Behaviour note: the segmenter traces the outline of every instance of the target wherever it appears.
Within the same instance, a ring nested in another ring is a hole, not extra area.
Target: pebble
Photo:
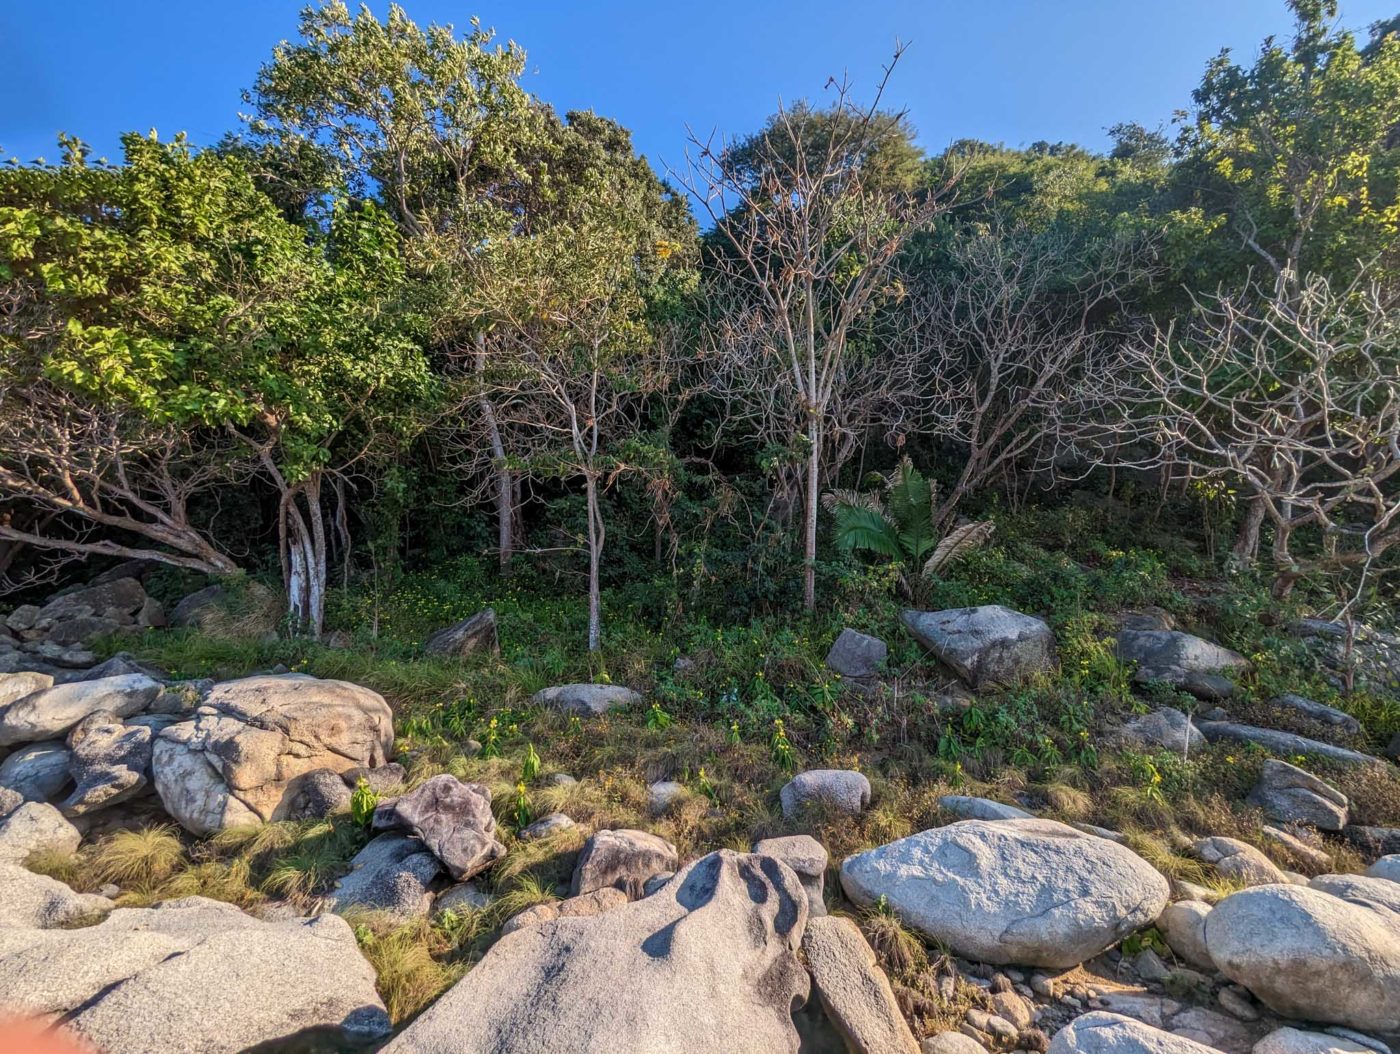
[[[1259,1012],[1252,1003],[1247,994],[1243,994],[1233,986],[1224,988],[1218,993],[1217,998],[1222,1008],[1239,1020],[1250,1022],[1258,1020],[1260,1016]]]
[[[1054,998],[1054,992],[1053,983],[1050,977],[1044,974],[1036,973],[1031,976],[1030,983],[1031,989],[1037,994],[1047,998]]]

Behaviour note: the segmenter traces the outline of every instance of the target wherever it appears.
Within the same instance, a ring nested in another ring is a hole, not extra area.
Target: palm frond
[[[821,500],[824,508],[834,513],[840,506],[868,509],[884,514],[884,505],[878,494],[862,492],[851,489],[837,488],[823,494]]]
[[[940,541],[924,566],[922,573],[926,576],[935,575],[983,545],[992,537],[996,525],[991,521],[979,521],[965,524],[954,528]]]
[[[891,522],[876,510],[849,505],[838,505],[835,511],[835,539],[838,547],[847,550],[862,550],[876,553],[900,561],[903,557],[899,535]]]
[[[904,552],[909,561],[917,563],[933,548],[937,541],[931,516],[932,486],[906,456],[901,462],[894,476],[888,499],[889,512],[898,530]]]

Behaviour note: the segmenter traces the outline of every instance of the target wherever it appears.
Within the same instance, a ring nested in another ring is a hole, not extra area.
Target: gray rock
[[[675,846],[656,835],[636,830],[599,830],[587,840],[577,860],[571,883],[571,897],[607,887],[622,889],[632,901],[642,897],[646,880],[662,871],[675,871],[678,866],[678,854]]]
[[[1359,906],[1380,911],[1383,915],[1386,911],[1393,912],[1400,921],[1400,884],[1382,878],[1355,874],[1323,874],[1313,878],[1307,883],[1311,888],[1320,890]]]
[[[1302,823],[1329,831],[1339,831],[1345,826],[1348,816],[1348,800],[1342,793],[1314,775],[1294,765],[1275,759],[1266,759],[1263,764],[1260,776],[1248,798],[1249,803],[1255,805],[1269,817],[1284,823]]]
[[[1271,706],[1278,709],[1288,711],[1314,721],[1332,726],[1347,734],[1359,734],[1362,730],[1361,723],[1355,718],[1340,710],[1293,693],[1287,693],[1274,697],[1270,702]]]
[[[1133,677],[1136,682],[1160,681],[1179,687],[1205,698],[1217,698],[1228,695],[1233,686],[1228,680],[1222,685],[1211,681],[1211,675],[1243,672],[1249,668],[1248,662],[1238,653],[1214,643],[1180,631],[1152,630],[1125,630],[1118,633],[1116,650],[1119,661],[1135,664]]]
[[[901,617],[903,623],[918,641],[974,688],[995,685],[1013,685],[1031,676],[1053,670],[1057,661],[1053,633],[1043,620],[997,605],[928,612],[906,610]]]
[[[901,1012],[888,979],[878,966],[875,954],[855,923],[845,918],[827,916],[808,919],[801,946],[814,991],[818,996],[829,1020],[841,1036],[850,1054],[918,1054],[918,1047]]]
[[[153,598],[149,597],[135,615],[135,624],[141,628],[164,628],[169,624],[163,606]]]
[[[1380,759],[1357,751],[1286,732],[1243,725],[1222,721],[1202,721],[1198,727],[1210,742],[1230,741],[1257,745],[1275,753],[1288,755],[1311,754],[1344,764],[1367,765],[1385,765]]]
[[[46,640],[36,640],[22,644],[22,650],[40,662],[65,669],[87,671],[96,661],[96,656],[90,649],[77,645],[62,645]],[[85,672],[76,676],[76,679],[88,679]]]
[[[945,795],[939,798],[940,807],[961,819],[998,820],[1033,818],[1033,814],[1025,810],[988,799],[961,795]]]
[[[1147,948],[1138,954],[1134,961],[1134,966],[1140,978],[1145,982],[1159,985],[1165,982],[1170,975],[1170,969],[1151,948]]]
[[[1380,858],[1366,868],[1364,874],[1369,877],[1382,878],[1393,882],[1400,883],[1400,854],[1390,854]]]
[[[686,789],[683,784],[675,781],[658,781],[648,786],[648,810],[654,816],[659,816],[669,811],[672,805],[686,795]]]
[[[1204,970],[1214,970],[1214,964],[1209,955],[1205,940],[1205,921],[1211,909],[1211,905],[1200,901],[1178,901],[1167,906],[1157,920],[1156,925],[1174,954],[1192,966]]]
[[[93,616],[76,618],[58,623],[47,635],[47,640],[51,643],[59,645],[87,644],[99,638],[116,633],[123,629],[123,624],[116,620]]]
[[[650,896],[661,890],[674,877],[675,873],[667,871],[658,873],[647,879],[643,887],[643,897]],[[619,893],[622,891],[612,890]]]
[[[111,910],[114,906],[111,900],[101,896],[78,894],[65,884],[47,876],[31,872],[18,864],[0,861],[0,961],[4,960],[5,948],[26,938],[13,932],[69,926],[88,921]],[[0,974],[0,1003],[8,980]]]
[[[455,880],[463,881],[481,872],[506,853],[505,846],[496,839],[496,826],[490,790],[483,784],[462,782],[447,773],[433,777],[406,794],[380,804],[375,810],[373,825],[374,830],[403,830],[415,834],[430,851],[435,854]]]
[[[1353,1041],[1321,1032],[1306,1031],[1291,1027],[1284,1027],[1275,1030],[1262,1038],[1252,1048],[1253,1054],[1372,1054],[1375,1049]]]
[[[549,901],[534,905],[512,916],[502,928],[502,936],[530,926],[535,926],[561,918],[573,918],[592,917],[625,905],[629,903],[627,895],[615,887],[606,887],[560,901]]]
[[[483,910],[494,902],[495,897],[478,889],[473,882],[468,881],[456,884],[437,895],[433,903],[433,913],[437,915],[447,912],[453,912],[459,914]]]
[[[1312,841],[1308,841],[1291,831],[1265,824],[1261,828],[1261,833],[1270,843],[1306,861],[1312,867],[1325,870],[1331,867],[1331,857],[1322,847]],[[1320,838],[1310,828],[1294,827],[1301,833],[1306,833],[1311,840]],[[1305,879],[1302,884],[1307,884]]]
[[[1206,739],[1186,713],[1173,708],[1163,707],[1151,713],[1132,718],[1121,727],[1114,738],[1123,745],[1142,750],[1166,750],[1176,754],[1188,754],[1206,746]]]
[[[358,787],[362,779],[376,795],[384,796],[400,790],[407,780],[407,774],[404,766],[396,762],[389,762],[373,768],[359,767],[348,769],[340,774],[346,784],[352,791]]]
[[[1346,839],[1369,855],[1379,856],[1400,854],[1400,828],[1389,828],[1349,824],[1342,832]]]
[[[1207,917],[1205,930],[1208,952],[1222,974],[1242,985],[1279,1015],[1385,1032],[1400,1029],[1400,917],[1391,912],[1362,907],[1322,891],[1300,886],[1269,885],[1243,890],[1222,900]]]
[[[923,1039],[919,1049],[922,1054],[987,1054],[986,1048],[982,1044],[961,1032],[953,1031],[945,1031]]]
[[[825,916],[827,911],[824,899],[824,878],[829,859],[827,851],[817,840],[809,835],[793,835],[760,840],[753,845],[753,852],[762,855],[771,856],[787,865],[798,877],[807,894],[810,919]]]
[[[147,600],[147,594],[136,578],[124,577],[88,586],[52,599],[39,610],[36,622],[46,619],[57,621],[100,615],[106,617],[124,614],[130,617],[140,610]]]
[[[618,685],[577,683],[546,688],[533,695],[532,702],[536,706],[584,717],[595,717],[614,709],[634,706],[642,703],[642,696],[631,689]]]
[[[773,859],[721,851],[697,860],[654,896],[590,917],[561,918],[516,931],[498,941],[463,979],[384,1048],[383,1054],[439,1054],[489,1050],[494,1054],[536,1054],[547,1050],[573,1054],[662,1051],[672,1054],[772,1054],[799,1049],[790,1011],[807,997],[809,982],[795,954],[806,923],[805,898],[795,876]]]
[[[432,902],[431,883],[443,869],[439,860],[416,839],[397,833],[387,833],[376,836],[351,861],[351,870],[337,882],[326,903],[328,910],[342,914],[353,909],[382,911],[402,921],[428,915]]]
[[[1379,1054],[1392,1054],[1391,1046],[1376,1037],[1347,1027],[1333,1025],[1323,1029],[1324,1033],[1359,1044]]]
[[[70,753],[62,741],[47,741],[30,744],[20,748],[0,762],[0,786],[16,791],[27,801],[52,801],[60,797],[72,781],[70,770]]]
[[[968,820],[926,831],[846,859],[840,872],[843,888],[852,901],[865,907],[884,899],[903,922],[966,957],[981,962],[1064,968],[1079,964],[1156,919],[1168,901],[1168,882],[1136,854],[1114,842],[1089,836],[1054,821],[1033,819],[993,821]]]
[[[0,785],[0,818],[8,816],[21,806],[25,801],[24,797],[18,791]]]
[[[374,987],[375,972],[360,954],[351,927],[335,916],[272,922],[260,921],[229,905],[194,896],[148,908],[114,910],[98,925],[75,929],[0,931],[0,1002],[23,1013],[57,1017],[82,1040],[109,1054],[134,1054],[167,1049],[213,1054],[284,1045],[318,1034],[341,1049],[388,1033],[389,1019]]]
[[[307,773],[299,780],[296,801],[289,814],[290,819],[318,819],[350,811],[353,791],[340,774],[329,768],[323,768]]]
[[[1219,1054],[1217,1048],[1156,1028],[1127,1016],[1095,1010],[1075,1019],[1057,1032],[1049,1046],[1049,1054]]]
[[[882,640],[846,627],[838,636],[827,654],[825,665],[843,677],[860,680],[872,678],[879,673],[888,655],[888,645]]]
[[[41,852],[73,853],[81,843],[81,833],[52,805],[39,802],[26,802],[0,821],[0,862],[22,864],[32,853]]]
[[[287,818],[296,802],[300,779],[313,770],[328,768],[340,772],[359,767],[375,768],[385,763],[393,745],[392,711],[382,697],[369,689],[341,681],[288,675],[250,677],[216,685],[193,718],[162,729],[155,741],[152,764],[155,787],[168,813],[193,834],[206,835],[227,827]]]
[[[54,682],[51,675],[33,672],[19,672],[15,673],[0,674],[0,712],[9,704],[24,697],[52,686]]]
[[[813,806],[849,815],[858,815],[870,805],[871,790],[868,778],[853,770],[820,769],[806,771],[797,775],[780,790],[781,807],[785,818],[796,818],[807,808]]]
[[[229,598],[222,586],[215,584],[206,587],[187,595],[179,601],[169,615],[169,625],[174,628],[199,628],[206,617],[224,607]]]
[[[160,693],[160,685],[149,677],[134,674],[58,685],[27,695],[0,710],[0,745],[37,742],[62,736],[85,717],[97,711],[109,711],[120,719],[142,711]]]
[[[535,821],[519,831],[517,837],[523,841],[531,841],[554,836],[575,829],[577,825],[570,817],[561,812],[555,812],[547,815]]]
[[[70,769],[77,785],[60,807],[69,816],[84,815],[134,797],[149,788],[153,733],[151,728],[140,724],[125,724],[111,712],[97,711],[82,720],[70,731],[67,742],[71,754]]]
[[[1253,886],[1284,882],[1286,878],[1273,862],[1258,849],[1237,839],[1218,836],[1197,840],[1192,847],[1194,852],[1224,877]]]
[[[432,634],[423,645],[425,653],[462,657],[483,653],[496,655],[500,653],[496,614],[493,608],[487,608],[473,616]]]
[[[37,605],[27,604],[14,608],[7,617],[5,623],[8,629],[19,632],[31,629],[39,618],[40,609]]]

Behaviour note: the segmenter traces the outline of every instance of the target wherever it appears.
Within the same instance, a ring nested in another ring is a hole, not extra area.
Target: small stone
[[[1232,986],[1221,989],[1217,995],[1217,999],[1223,1009],[1240,1020],[1250,1022],[1258,1020],[1260,1015],[1244,990]]]
[[[459,914],[483,910],[491,905],[495,897],[478,889],[471,881],[456,884],[445,890],[436,897],[433,904],[434,915],[449,912]]]
[[[675,781],[661,781],[651,784],[648,788],[648,805],[650,813],[654,816],[659,816],[667,812],[671,806],[685,795],[686,789],[683,784]]]
[[[535,821],[519,831],[517,837],[523,841],[531,841],[554,836],[574,829],[576,825],[572,818],[561,812],[555,812],[547,815]]]
[[[997,1016],[1011,1023],[1019,1031],[1029,1028],[1032,1023],[1032,1010],[1020,996],[1011,991],[995,992],[991,997],[992,1009]]]
[[[945,1031],[923,1039],[920,1045],[920,1054],[986,1054],[986,1048],[978,1041],[961,1032],[955,1031]]]
[[[1140,977],[1146,982],[1154,984],[1163,984],[1171,971],[1152,948],[1148,948],[1140,952],[1136,958],[1134,964]]]
[[[596,890],[560,901],[551,901],[535,905],[517,914],[506,922],[501,931],[503,937],[518,930],[562,918],[595,916],[625,905],[628,901],[627,895],[620,890],[608,887]]]

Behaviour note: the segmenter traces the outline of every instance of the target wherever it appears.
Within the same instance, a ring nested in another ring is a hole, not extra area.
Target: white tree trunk
[[[821,421],[814,410],[809,417],[809,449],[806,483],[804,529],[804,588],[803,597],[804,609],[811,614],[815,609],[815,577],[821,458]]]
[[[588,650],[593,653],[601,649],[601,612],[599,571],[605,536],[605,532],[598,500],[596,477],[590,473],[585,476],[587,501],[589,557],[588,638]]]

